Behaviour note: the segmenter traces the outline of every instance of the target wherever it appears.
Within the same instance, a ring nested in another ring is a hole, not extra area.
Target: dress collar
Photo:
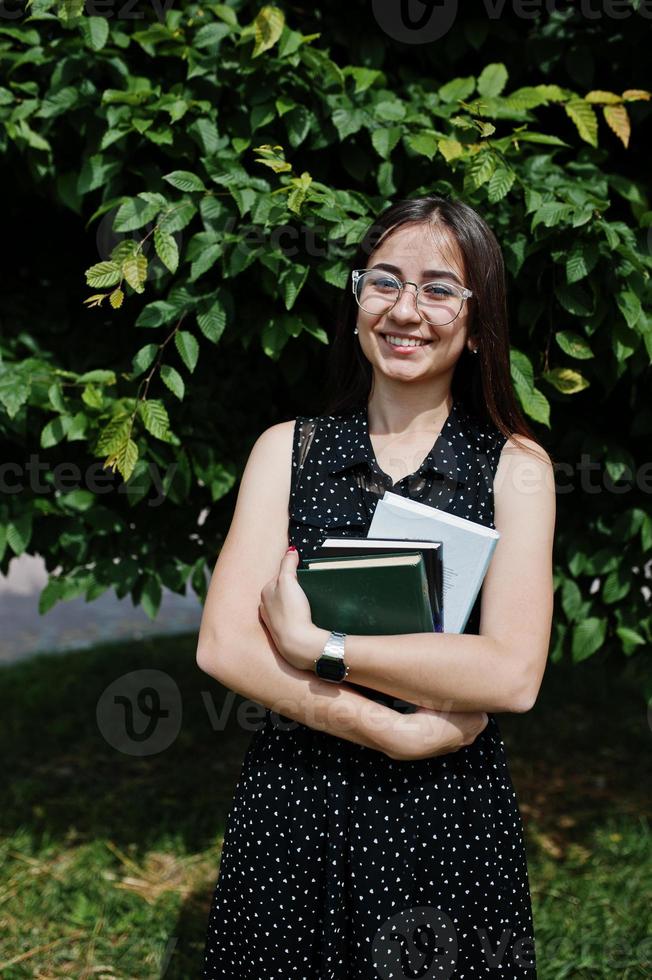
[[[432,447],[420,466],[415,472],[422,473],[429,471],[439,474],[448,479],[454,479],[461,487],[467,484],[460,470],[459,459],[465,448],[468,455],[468,440],[464,432],[463,422],[467,416],[459,400],[454,400],[448,416]],[[360,463],[365,463],[372,469],[379,468],[369,434],[367,404],[341,417],[338,436],[339,445],[333,445],[332,458],[329,462],[328,473],[335,474]],[[453,452],[446,454],[448,448],[452,448]]]

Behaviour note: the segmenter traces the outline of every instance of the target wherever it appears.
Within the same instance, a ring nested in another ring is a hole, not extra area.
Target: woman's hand
[[[299,557],[297,549],[289,548],[281,561],[278,574],[268,581],[261,591],[261,601],[259,605],[259,613],[278,651],[285,660],[297,669],[313,670],[315,659],[319,657],[329,631],[320,629],[312,622],[310,605],[307,596],[299,584],[296,575]]]
[[[461,712],[440,710],[433,710],[420,706],[413,713],[400,714],[396,724],[392,726],[385,752],[390,758],[404,761],[422,759],[454,752],[473,743],[488,724],[488,716],[486,712],[478,711],[465,711]]]

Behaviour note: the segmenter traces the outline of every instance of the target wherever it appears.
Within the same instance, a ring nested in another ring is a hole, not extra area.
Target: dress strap
[[[318,426],[318,418],[298,416],[295,421],[293,441],[291,486],[290,501],[293,502],[298,487],[300,482],[304,466],[309,454]]]

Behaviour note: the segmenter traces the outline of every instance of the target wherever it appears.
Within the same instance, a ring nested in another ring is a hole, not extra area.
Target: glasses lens
[[[377,315],[383,314],[393,306],[398,298],[400,290],[400,284],[394,276],[385,272],[372,270],[361,274],[356,283],[355,297],[360,307],[366,312]]]
[[[454,287],[445,282],[431,282],[423,285],[419,292],[418,303],[419,311],[423,317],[432,323],[442,325],[450,322],[458,316],[462,306],[463,298]]]

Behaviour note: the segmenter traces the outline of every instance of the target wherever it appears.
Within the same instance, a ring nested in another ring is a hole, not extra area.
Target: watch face
[[[342,681],[346,674],[346,666],[342,660],[331,659],[326,657],[322,657],[317,661],[316,668],[316,674],[323,679],[333,681]]]

